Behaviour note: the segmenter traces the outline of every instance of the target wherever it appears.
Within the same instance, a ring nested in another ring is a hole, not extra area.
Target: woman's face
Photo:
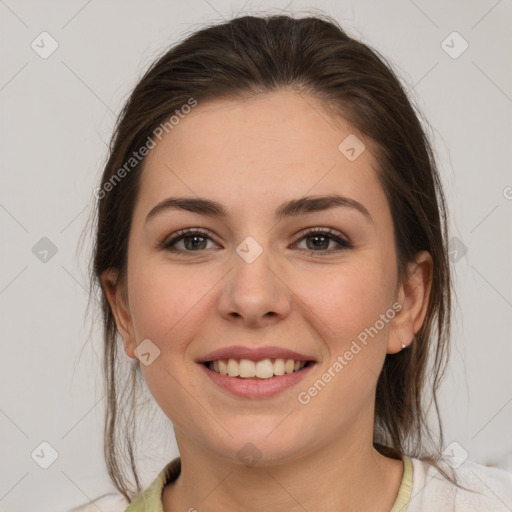
[[[217,456],[241,462],[250,457],[269,462],[285,461],[311,452],[336,439],[349,439],[354,443],[372,442],[375,386],[386,354],[398,352],[412,326],[396,327],[406,310],[399,312],[403,296],[398,281],[392,219],[388,204],[376,173],[377,164],[368,141],[342,120],[335,123],[314,99],[288,90],[263,95],[247,100],[225,100],[199,104],[159,141],[146,160],[129,236],[126,296],[118,295],[116,319],[129,357],[138,357],[150,391],[175,428],[178,441],[199,447]],[[305,359],[314,362],[296,373],[251,380],[210,371],[201,361],[219,349],[226,349],[221,358],[245,359],[241,365],[227,365],[231,375],[238,370],[282,373],[282,362],[270,366],[262,359]],[[214,201],[223,210],[222,216],[212,208],[194,211],[170,206],[153,209],[170,198]],[[188,238],[180,238],[166,248],[161,245],[182,229],[189,229]],[[325,196],[340,196],[339,201],[310,201]],[[330,233],[307,233],[312,229]],[[294,357],[285,350],[300,354]]]

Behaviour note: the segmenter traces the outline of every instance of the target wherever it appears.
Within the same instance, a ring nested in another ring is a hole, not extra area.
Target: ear
[[[431,290],[433,262],[430,253],[426,251],[421,251],[416,254],[415,261],[408,264],[407,274],[399,287],[397,301],[403,308],[394,316],[391,326],[387,349],[387,353],[393,354],[402,351],[402,345],[408,346],[412,341],[415,335],[420,329],[424,321],[426,314]]]
[[[124,347],[126,354],[133,359],[137,359],[134,353],[136,346],[134,331],[129,306],[125,283],[118,280],[118,271],[115,269],[110,269],[102,273],[101,279],[105,293],[116,321],[117,328],[123,339]]]

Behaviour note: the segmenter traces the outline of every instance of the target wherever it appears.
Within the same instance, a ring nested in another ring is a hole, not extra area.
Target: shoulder
[[[413,478],[410,502],[407,512],[419,512],[435,510],[439,512],[508,511],[512,510],[512,473],[498,468],[484,466],[469,459],[465,460],[455,456],[451,456],[438,463],[442,469],[456,478],[458,484],[467,489],[459,488],[444,477],[437,468],[426,462],[412,457]]]
[[[177,457],[167,464],[158,474],[146,489],[143,491],[130,503],[119,493],[109,493],[90,501],[89,503],[72,509],[69,512],[153,512],[162,511],[161,497],[163,488],[169,483],[173,482],[179,475],[181,470],[181,459]]]
[[[67,512],[98,512],[99,509],[102,512],[123,512],[129,504],[124,497],[119,493],[111,493],[105,494],[97,498],[90,501],[89,503],[81,505],[70,510]]]

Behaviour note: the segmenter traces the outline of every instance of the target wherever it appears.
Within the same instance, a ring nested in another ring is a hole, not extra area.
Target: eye
[[[313,228],[302,234],[296,245],[303,240],[306,241],[306,248],[298,248],[311,253],[325,253],[329,254],[354,247],[350,242],[343,238],[341,234],[330,228]],[[207,233],[197,228],[189,228],[181,230],[157,244],[157,247],[165,250],[187,254],[196,253],[209,249],[208,244],[208,240],[218,246]],[[332,243],[337,244],[333,247],[329,247]]]
[[[339,234],[330,228],[315,228],[306,232],[299,240],[299,242],[303,240],[306,241],[306,247],[302,250],[313,252],[332,253],[351,248],[353,248],[353,245]],[[329,249],[329,245],[333,242],[338,245],[333,248]]]
[[[199,252],[207,249],[207,240],[213,241],[211,237],[206,233],[196,228],[190,228],[188,229],[181,230],[169,238],[164,239],[158,246],[159,248],[167,250],[185,253],[189,252]]]

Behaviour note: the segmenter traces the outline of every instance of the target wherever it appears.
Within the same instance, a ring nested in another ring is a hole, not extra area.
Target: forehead
[[[141,182],[140,198],[144,211],[168,195],[205,196],[244,209],[254,206],[265,209],[286,199],[309,195],[340,193],[359,201],[374,203],[382,200],[382,190],[377,179],[374,153],[371,143],[341,117],[333,119],[317,99],[290,90],[283,90],[256,96],[249,99],[226,99],[199,103],[170,130],[147,156]],[[357,153],[363,150],[356,159],[347,158],[346,146],[355,146]]]

